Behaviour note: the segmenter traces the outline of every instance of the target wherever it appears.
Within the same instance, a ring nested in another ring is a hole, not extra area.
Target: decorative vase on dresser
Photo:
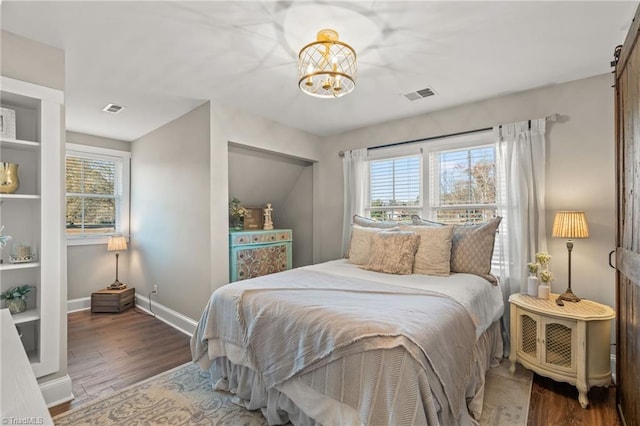
[[[530,273],[528,280],[527,294],[534,297],[538,296],[538,289],[539,281],[535,273]]]
[[[266,230],[230,232],[229,236],[230,282],[252,278],[291,269],[292,265],[292,229],[275,229],[273,230]]]

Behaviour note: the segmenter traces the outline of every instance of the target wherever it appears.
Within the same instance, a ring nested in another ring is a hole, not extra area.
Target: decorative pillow
[[[372,244],[369,262],[360,268],[378,272],[407,275],[412,273],[415,255],[420,243],[420,236],[414,232],[398,231],[400,232],[389,232],[383,231],[373,235],[371,239]]]
[[[353,224],[365,227],[382,228],[386,229],[391,228],[398,226],[399,222],[393,221],[380,221],[364,217],[358,215],[354,215],[353,220]]]
[[[417,215],[413,215],[411,216],[413,225],[420,226],[425,226],[438,227],[445,226],[445,224],[428,220],[424,219],[423,219]]]
[[[412,231],[420,235],[420,243],[415,256],[415,260],[413,270],[413,274],[420,274],[440,276],[450,276],[450,267],[452,240],[452,235],[454,230],[454,226],[400,226],[401,230]]]
[[[366,264],[369,261],[372,243],[371,239],[374,234],[383,230],[390,231],[399,231],[399,228],[390,228],[386,229],[367,227],[362,227],[354,224],[352,226],[350,243],[348,253],[348,262],[353,264],[360,265]]]
[[[481,276],[495,283],[496,279],[490,274],[492,257],[494,248],[496,232],[502,218],[498,217],[487,223],[475,225],[459,225],[455,227],[452,239],[451,262],[451,272],[469,273]]]

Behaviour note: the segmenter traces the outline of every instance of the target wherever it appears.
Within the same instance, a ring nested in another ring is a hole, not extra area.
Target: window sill
[[[67,247],[72,246],[97,245],[108,244],[110,236],[106,236],[100,235],[102,236],[80,237],[66,237],[66,243]],[[125,235],[128,243],[129,241],[129,236]]]

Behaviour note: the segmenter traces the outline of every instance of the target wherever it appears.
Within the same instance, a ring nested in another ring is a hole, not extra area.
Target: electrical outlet
[[[158,288],[157,284],[153,286],[153,293],[158,294]]]

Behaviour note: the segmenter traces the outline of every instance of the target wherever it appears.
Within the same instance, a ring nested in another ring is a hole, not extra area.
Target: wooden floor
[[[92,314],[86,310],[68,315],[68,352],[69,372],[73,385],[74,400],[49,409],[53,417],[92,400],[190,361],[189,337],[158,320],[143,313],[130,310],[120,314]],[[548,425],[559,426],[579,426],[616,426],[620,425],[615,408],[615,388],[594,388],[589,392],[590,406],[586,409],[581,408],[577,400],[577,390],[572,386],[535,375],[532,390],[528,422],[528,426]]]
[[[89,310],[68,314],[68,373],[72,381],[72,388],[75,399],[49,409],[52,416],[62,413],[99,397],[106,395],[190,361],[189,337],[163,322],[136,309],[130,309],[120,314],[92,313]]]
[[[615,387],[604,388],[600,387],[594,387],[588,392],[589,405],[586,409],[582,408],[577,400],[578,392],[576,388],[566,383],[560,383],[535,374],[531,394],[529,415],[527,425],[532,426],[544,425],[563,426],[583,425],[594,426],[622,426],[617,414],[615,398]]]

